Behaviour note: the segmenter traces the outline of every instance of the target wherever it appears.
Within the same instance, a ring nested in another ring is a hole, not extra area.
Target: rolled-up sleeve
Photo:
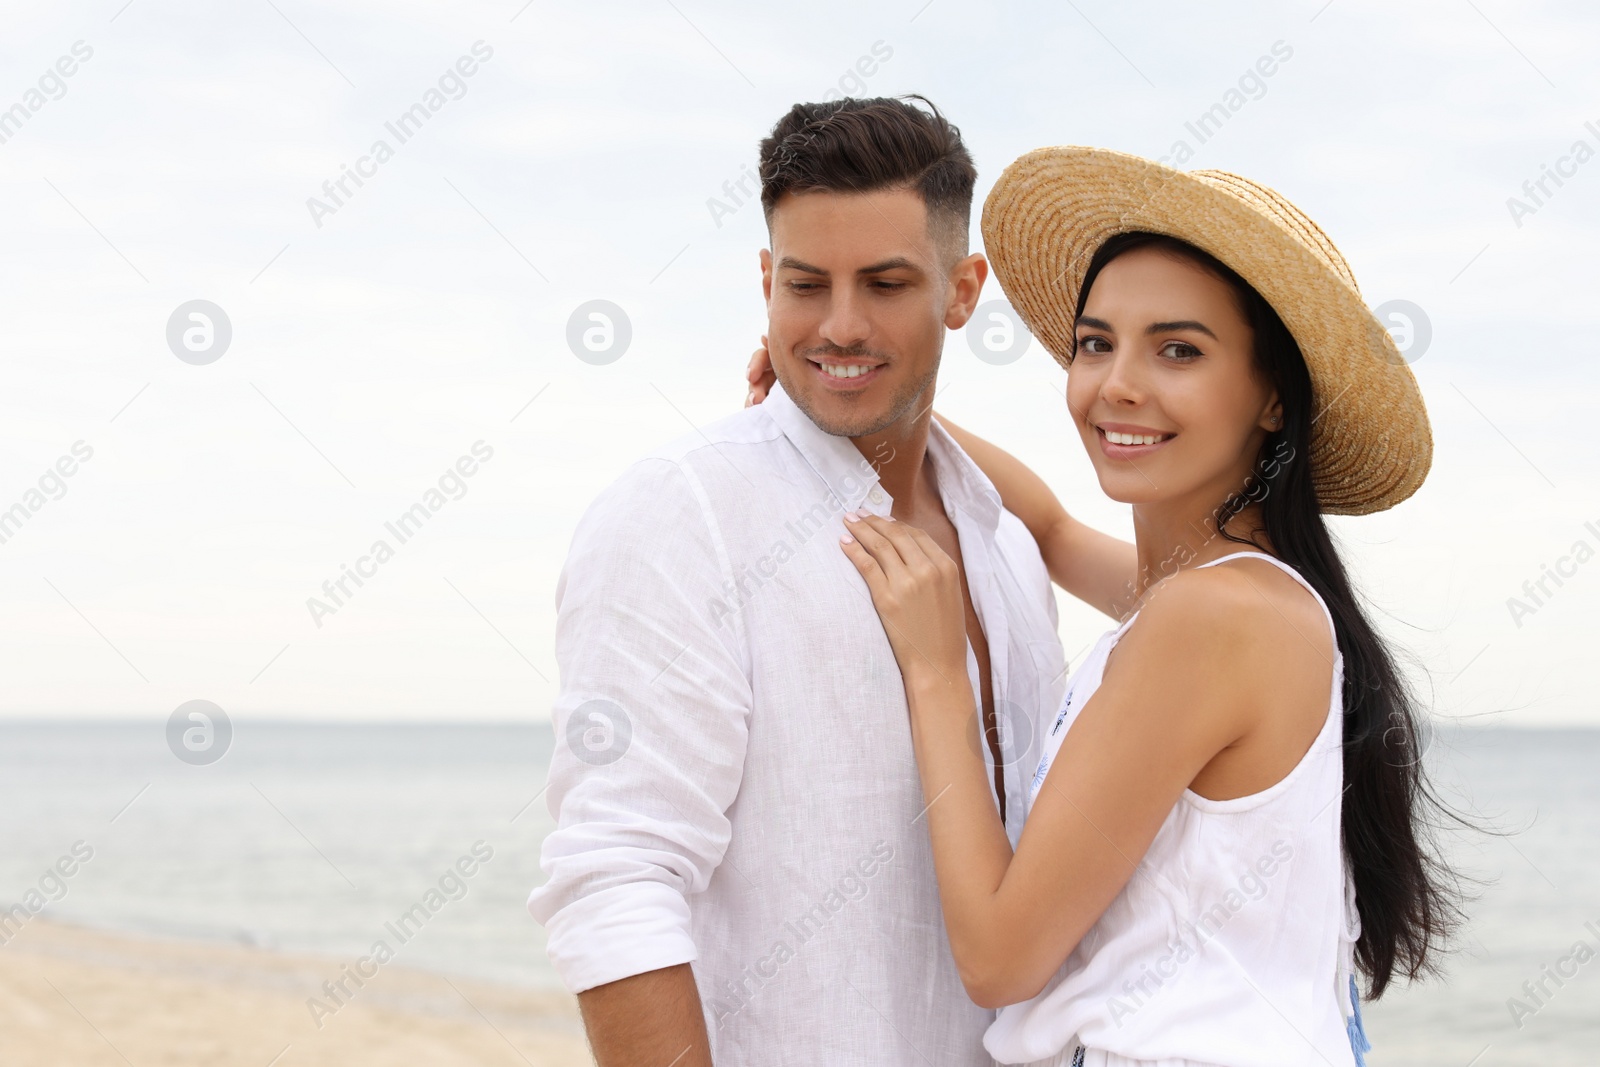
[[[542,843],[541,864],[548,881],[530,894],[528,911],[546,927],[549,958],[568,989],[574,993],[619,979],[697,959],[687,899],[706,888],[729,842],[728,810],[741,783],[751,694],[739,612],[728,607],[725,553],[697,480],[678,462],[656,458],[638,462],[595,500],[579,523],[557,587],[556,656],[560,673],[547,801],[558,826]]]

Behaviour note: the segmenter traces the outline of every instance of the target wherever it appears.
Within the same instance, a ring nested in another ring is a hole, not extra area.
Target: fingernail
[[[841,543],[846,544],[854,543],[854,539],[847,533],[841,536]]]
[[[890,522],[894,522],[895,520],[892,513],[883,516],[886,520]]]

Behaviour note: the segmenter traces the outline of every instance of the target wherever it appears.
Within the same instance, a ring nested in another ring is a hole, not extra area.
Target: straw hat
[[[1313,382],[1312,474],[1321,510],[1336,514],[1366,514],[1387,509],[1411,496],[1424,480],[1431,464],[1432,436],[1418,385],[1389,332],[1364,304],[1350,269],[1334,245],[1314,223],[1275,191],[1228,172],[1209,170],[1182,172],[1143,158],[1109,150],[1066,146],[1034,150],[1007,166],[985,202],[981,223],[986,253],[1004,291],[1026,324],[1064,367],[1069,363],[1079,291],[1092,256],[1107,238],[1126,231],[1150,231],[1177,237],[1206,251],[1234,269],[1272,305],[1301,348]]]

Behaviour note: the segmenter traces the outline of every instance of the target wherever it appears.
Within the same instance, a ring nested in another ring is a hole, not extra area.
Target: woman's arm
[[[1073,518],[1042,479],[1018,459],[993,444],[961,428],[937,412],[933,414],[998,489],[1005,507],[1020,519],[1034,537],[1052,579],[1069,593],[1119,621],[1135,607],[1136,552],[1133,545],[1097,530]]]
[[[998,1007],[1036,996],[1126,884],[1184,790],[1217,754],[1239,740],[1262,713],[1254,670],[1280,625],[1267,619],[1248,583],[1214,569],[1180,574],[1141,613],[1139,624],[1124,636],[1100,686],[1061,743],[1013,854],[989,792],[983,760],[970,742],[977,710],[965,672],[965,641],[959,571],[927,534],[903,524],[868,515],[852,523],[844,549],[867,583],[905,680],[914,742],[948,939],[968,994],[979,1006]]]

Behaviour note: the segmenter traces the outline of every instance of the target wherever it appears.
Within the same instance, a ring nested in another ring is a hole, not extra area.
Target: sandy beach
[[[307,1002],[330,979],[340,978],[341,961],[235,946],[155,940],[94,931],[35,920],[0,949],[0,1062],[10,1067],[148,1067],[190,1065],[213,1067],[353,1067],[375,1064],[565,1067],[590,1063],[574,998],[562,992],[530,991],[447,978],[389,964],[368,979],[332,1012],[315,1021]]]

